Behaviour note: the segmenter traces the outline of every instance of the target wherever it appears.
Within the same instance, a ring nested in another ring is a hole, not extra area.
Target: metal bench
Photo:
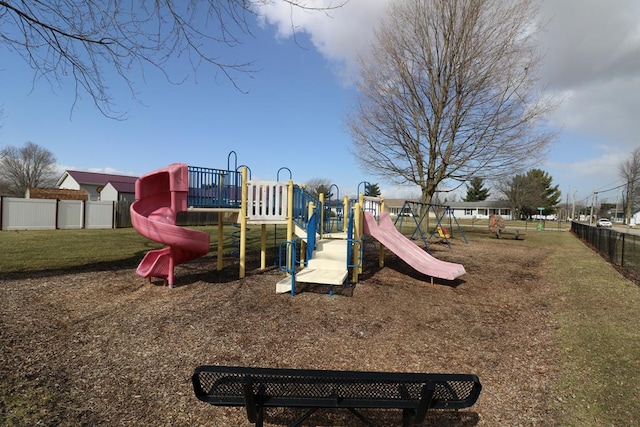
[[[515,240],[524,240],[525,238],[525,232],[519,231],[521,230],[516,229],[513,231],[506,231],[503,229],[496,229],[495,234],[498,239],[499,239],[503,237],[508,234],[513,235]]]
[[[456,410],[473,406],[478,399],[482,386],[477,376],[469,374],[441,374],[341,371],[258,368],[217,366],[201,366],[196,368],[192,378],[195,395],[200,400],[216,406],[245,406],[248,420],[256,426],[262,426],[266,407],[309,408],[300,418],[290,425],[299,426],[319,408],[341,408],[349,410],[365,424],[371,426],[375,425],[361,414],[357,409],[402,409],[403,426],[421,425],[429,409]]]

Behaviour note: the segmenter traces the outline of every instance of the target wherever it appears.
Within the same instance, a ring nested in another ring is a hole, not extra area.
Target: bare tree
[[[56,159],[52,152],[45,148],[31,142],[27,142],[23,147],[19,148],[12,146],[5,147],[0,152],[0,182],[8,195],[19,197],[24,197],[27,189],[35,187],[52,186],[55,182],[55,165]]]
[[[342,6],[344,1],[325,0],[322,7],[309,6],[306,0],[143,0],[138,1],[112,0],[103,1],[89,0],[8,1],[0,0],[0,42],[19,55],[32,67],[35,73],[34,80],[42,77],[59,84],[70,76],[75,83],[75,104],[82,94],[88,94],[102,113],[111,117],[120,117],[114,106],[110,91],[108,76],[115,72],[135,96],[132,71],[142,72],[145,66],[155,67],[164,73],[169,81],[182,82],[186,76],[173,76],[168,70],[174,60],[189,61],[195,72],[202,64],[211,66],[235,84],[236,75],[253,71],[251,61],[225,60],[226,50],[239,44],[243,35],[250,34],[249,16],[253,16],[259,7],[278,1],[284,2],[294,7],[310,10],[327,10]]]
[[[392,4],[385,20],[376,33],[376,39],[369,57],[363,58],[357,106],[346,121],[354,142],[353,151],[363,168],[394,183],[419,185],[422,202],[429,203],[436,191],[454,190],[472,177],[494,179],[526,169],[542,158],[552,137],[538,126],[539,122],[552,108],[538,89],[536,73],[540,60],[534,25],[537,11],[534,0],[403,0]],[[448,183],[449,188],[437,188],[444,182]]]
[[[629,158],[619,164],[619,176],[625,180],[625,192],[624,196],[625,212],[625,223],[629,225],[635,204],[635,196],[637,192],[637,184],[640,179],[640,147],[633,150]]]
[[[319,197],[320,193],[325,195],[325,200],[327,200],[334,196],[331,192],[331,188],[332,184],[329,179],[321,178],[312,178],[306,182],[306,187],[308,191],[312,193],[315,197]]]

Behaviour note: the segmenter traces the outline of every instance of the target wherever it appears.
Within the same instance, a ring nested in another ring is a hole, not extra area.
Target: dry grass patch
[[[425,425],[464,426],[526,425],[531,426],[572,425],[558,418],[564,412],[569,420],[574,408],[568,393],[588,393],[591,386],[578,376],[580,364],[591,361],[575,357],[571,350],[583,346],[587,335],[567,345],[571,331],[579,329],[583,318],[572,314],[573,300],[570,284],[589,274],[589,264],[604,265],[604,277],[619,277],[568,233],[529,233],[525,241],[492,239],[485,230],[474,230],[467,245],[455,239],[451,250],[435,243],[430,250],[438,258],[464,264],[468,274],[460,282],[431,284],[391,254],[384,269],[378,269],[376,260],[370,258],[360,284],[331,298],[322,288],[307,288],[295,297],[274,294],[275,284],[282,276],[277,270],[258,271],[259,254],[252,252],[246,278],[238,281],[235,260],[227,259],[224,271],[215,272],[215,260],[209,256],[177,268],[177,287],[171,290],[137,277],[128,256],[122,264],[115,262],[56,271],[18,272],[0,279],[0,425],[115,425],[230,426],[249,425],[241,408],[214,408],[195,399],[189,379],[196,365],[211,364],[274,367],[420,372],[460,372],[477,374],[485,387],[477,404],[466,412],[433,414]],[[308,425],[358,426],[360,422],[345,412],[330,412],[313,415]],[[295,413],[274,410],[267,413],[266,426],[280,426],[295,418]],[[573,262],[562,277],[555,274],[563,254],[576,252],[586,263]],[[399,425],[399,413],[380,411],[372,415],[381,426]],[[621,371],[637,366],[637,352],[625,361],[622,350],[614,353]],[[633,352],[638,348],[629,342],[619,347]],[[606,383],[600,391],[605,392],[616,383]],[[606,326],[617,331],[617,320]],[[564,368],[576,373],[565,377]],[[626,335],[631,342],[638,335]]]

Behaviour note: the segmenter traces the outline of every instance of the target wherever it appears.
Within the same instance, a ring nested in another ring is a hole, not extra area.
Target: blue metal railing
[[[309,232],[308,230],[316,230],[318,227],[318,213],[316,210],[309,219],[307,226],[307,237],[306,258],[306,262],[307,264],[312,257],[316,247],[316,232]]]
[[[189,187],[187,199],[188,205],[192,207],[223,208],[240,208],[241,200],[242,173],[238,171],[217,169],[192,166],[188,166],[188,177]]]
[[[296,257],[297,251],[297,241],[301,239],[297,239],[292,241],[281,241],[279,248],[279,269],[287,274],[291,275],[291,296],[295,296],[295,274],[298,261]],[[290,262],[286,262],[290,259],[288,258],[291,257]],[[284,261],[283,258],[283,251],[284,253]]]
[[[315,208],[314,213],[320,215],[320,211],[322,208],[321,204],[318,198],[317,198],[304,188],[298,186],[294,186],[293,203],[293,221],[298,225],[306,230],[308,234],[310,234],[308,224],[310,218],[309,217],[308,206],[310,202],[314,202]],[[313,229],[316,233],[320,233],[319,223]]]

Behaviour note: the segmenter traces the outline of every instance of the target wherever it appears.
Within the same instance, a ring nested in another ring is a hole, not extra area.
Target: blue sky
[[[251,77],[239,75],[238,85],[248,93],[239,92],[222,76],[211,78],[212,70],[203,68],[196,77],[189,67],[178,64],[176,71],[189,77],[182,85],[172,85],[157,71],[145,69],[145,79],[136,78],[137,101],[114,80],[112,93],[119,109],[126,111],[128,119],[119,122],[102,116],[86,95],[72,108],[75,90],[71,80],[54,87],[45,80],[33,81],[33,73],[18,55],[0,49],[0,107],[5,111],[0,123],[0,148],[9,145],[20,146],[29,140],[54,152],[61,168],[139,175],[174,162],[226,169],[229,151],[236,151],[238,164],[249,165],[254,179],[275,180],[278,168],[289,167],[296,183],[315,178],[327,178],[339,186],[341,195],[353,194],[360,181],[378,182],[386,197],[408,197],[418,195],[417,189],[392,187],[359,167],[349,154],[350,140],[344,126],[344,117],[356,94],[352,82],[357,69],[357,55],[363,52],[371,39],[372,30],[390,0],[351,0],[346,6],[329,14],[293,12],[280,2],[261,10],[263,21],[254,27],[254,37],[243,38],[243,44],[230,51],[241,60],[253,60],[258,72]],[[640,108],[640,9],[633,0],[619,0],[613,3],[590,0],[543,0],[541,14],[550,20],[542,41],[548,57],[539,74],[550,96],[564,101],[549,119],[558,136],[542,168],[551,174],[564,195],[581,201],[590,200],[592,191],[598,191],[598,201],[615,201],[617,190],[605,191],[622,184],[616,168],[640,142],[637,115]],[[295,41],[290,35],[291,18],[298,28]]]

